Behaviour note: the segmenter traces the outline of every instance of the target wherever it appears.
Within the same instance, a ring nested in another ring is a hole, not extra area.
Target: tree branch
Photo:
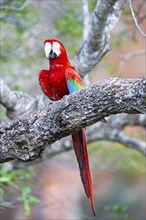
[[[113,142],[119,142],[127,147],[138,150],[138,151],[142,152],[142,154],[146,155],[146,147],[145,142],[131,137],[126,134],[123,130],[126,126],[133,125],[140,126],[144,128],[146,128],[146,115],[144,114],[133,114],[129,115],[125,114],[118,114],[117,116],[109,115],[111,116],[107,118],[107,123],[103,123],[99,121],[99,122],[90,126],[86,129],[87,140],[88,144],[96,141],[105,141],[105,140]],[[51,157],[65,151],[71,150],[73,146],[70,138],[64,138],[49,146],[51,147],[47,148],[46,148],[43,154],[43,158],[46,158]]]
[[[121,12],[127,0],[98,0],[95,9],[94,9],[89,29],[88,35],[81,48],[74,62],[74,65],[82,77],[93,68],[110,49],[109,43],[112,31],[118,22],[120,18]]]
[[[6,15],[2,17],[0,17],[0,21],[4,21],[10,23],[11,23],[19,27],[28,31],[32,37],[37,38],[38,38],[38,36],[34,34],[32,30],[31,31],[31,27],[28,26],[27,23],[26,23],[22,20],[19,19],[19,20],[14,17],[13,15],[9,14],[7,15]]]
[[[0,83],[0,104],[4,106],[6,108],[7,116],[11,119],[15,119],[25,115],[27,115],[33,112],[36,110],[38,103],[38,102],[37,98],[32,97],[26,93],[13,91],[5,84],[3,80],[1,80]]]
[[[14,159],[18,159],[24,161],[34,160],[35,159],[41,157],[43,150],[48,146],[58,140],[82,128],[90,125],[112,114],[123,113],[127,113],[131,114],[138,113],[146,113],[146,78],[142,78],[135,80],[130,79],[128,80],[115,78],[96,84],[88,89],[82,90],[65,97],[61,100],[56,102],[51,102],[46,109],[32,114],[26,118],[22,118],[6,125],[2,125],[0,131],[1,136],[0,161],[3,162]]]
[[[13,11],[21,11],[25,9],[30,3],[30,1],[29,0],[25,0],[23,4],[19,7],[15,7],[12,5],[10,6],[6,5],[7,1],[6,0],[4,4],[4,1],[3,4],[0,3],[1,8],[0,9],[8,10]]]
[[[144,33],[141,29],[139,24],[136,18],[134,10],[132,4],[131,0],[128,0],[131,12],[132,16],[133,19],[138,30],[143,37],[146,38],[146,33]]]
[[[143,127],[146,128],[146,114],[133,114],[129,115],[125,114],[119,114],[116,116],[112,115],[107,118],[107,123],[105,123],[99,122],[90,126],[86,129],[87,142],[90,143],[97,141],[105,141],[105,140],[113,142],[117,142],[125,145],[124,146],[124,147],[128,147],[132,149],[135,149],[140,152],[144,155],[146,155],[146,148],[145,141],[140,141],[129,136],[124,133],[126,132],[122,132],[124,137],[128,138],[128,142],[125,142],[125,138],[121,138],[121,135],[115,135],[121,132],[125,126],[132,125],[138,125]],[[52,144],[44,150],[41,158],[31,161],[26,163],[15,160],[15,161],[9,163],[9,170],[16,169],[21,169],[30,165],[33,165],[40,162],[64,152],[69,151],[73,149],[73,146],[70,135],[69,137],[62,138],[62,139]]]

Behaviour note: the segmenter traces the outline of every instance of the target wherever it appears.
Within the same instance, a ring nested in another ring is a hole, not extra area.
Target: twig
[[[130,9],[131,11],[132,17],[134,21],[137,28],[143,37],[146,38],[146,35],[141,29],[136,18],[132,4],[131,0],[128,0]]]
[[[143,50],[138,50],[132,51],[127,54],[126,55],[121,57],[120,60],[120,67],[122,67],[125,63],[127,61],[132,58],[136,56],[146,55],[146,51],[142,49]]]
[[[13,11],[22,11],[23,10],[30,4],[30,0],[26,0],[20,7],[9,6],[5,5],[0,5],[0,9],[8,10]]]

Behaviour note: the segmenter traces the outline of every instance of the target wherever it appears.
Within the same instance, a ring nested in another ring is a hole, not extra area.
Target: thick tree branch
[[[106,124],[99,122],[95,124],[87,129],[87,137],[88,143],[90,142],[102,140],[115,141],[125,145],[128,147],[134,148],[139,151],[145,154],[145,142],[139,141],[138,139],[134,139],[122,132],[125,127],[131,125],[138,125],[142,127],[146,128],[146,115],[139,114],[133,115],[119,114],[118,117],[112,116],[109,117]],[[32,97],[27,94],[13,91],[1,80],[1,104],[7,109],[7,113],[8,117],[12,119],[16,119],[22,116],[25,116],[39,109],[42,109],[53,102],[45,98],[45,96],[40,96]],[[47,158],[68,150],[72,150],[72,144],[71,140],[65,138],[51,145],[44,151],[43,158]],[[18,167],[25,166],[20,164],[16,166]],[[129,141],[125,143],[125,140],[128,138]],[[122,139],[121,136],[121,131],[122,133]]]
[[[123,146],[128,148],[135,149],[140,152],[144,155],[146,155],[146,146],[145,141],[141,141],[137,139],[131,137],[127,135],[123,132],[122,131],[125,126],[132,125],[141,126],[145,128],[146,128],[146,114],[128,114],[130,115],[124,114],[119,114],[115,116],[113,115],[107,118],[107,123],[97,122],[99,123],[94,124],[91,126],[87,127],[86,132],[87,138],[87,142],[90,143],[97,141],[105,141],[105,140],[113,142],[117,142],[125,145]],[[26,163],[15,160],[12,164],[12,162],[9,163],[9,168],[10,170],[14,169],[18,169],[26,167],[30,165],[33,165],[40,162],[52,157],[53,157],[63,152],[69,151],[73,149],[73,146],[70,135],[69,137],[62,138],[61,140],[55,142],[45,149],[43,153],[41,158],[31,161]],[[121,135],[117,135],[122,132],[123,136],[122,137],[121,139]],[[125,140],[128,139],[127,143]]]
[[[93,124],[103,118],[108,116],[112,114],[123,113],[127,113],[131,114],[138,113],[146,113],[146,78],[141,78],[137,80],[126,80],[122,79],[114,78],[97,84],[88,89],[80,91],[65,97],[61,100],[50,104],[47,109],[32,114],[26,118],[22,118],[12,123],[8,123],[7,125],[2,125],[0,133],[1,137],[0,159],[2,163],[3,162],[13,159],[17,159],[25,161],[33,160],[40,157],[44,149],[48,146],[61,138],[66,136],[78,130],[83,127]]]
[[[81,48],[74,62],[74,66],[75,66],[82,77],[94,67],[109,50],[110,46],[109,46],[111,34],[114,28],[118,22],[120,18],[121,12],[127,0],[98,0],[95,9],[94,9],[89,29],[88,35]]]

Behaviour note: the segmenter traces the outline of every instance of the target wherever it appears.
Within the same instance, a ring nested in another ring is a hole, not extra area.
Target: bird
[[[55,39],[48,39],[44,41],[44,46],[45,54],[49,62],[49,66],[48,70],[41,70],[38,77],[41,88],[45,95],[50,99],[54,101],[60,100],[66,95],[76,92],[80,91],[83,87],[82,80],[80,76],[77,72],[75,68],[73,67],[69,61],[66,50],[63,44],[59,40]],[[80,173],[82,183],[86,194],[90,202],[93,214],[96,215],[93,195],[92,182],[88,155],[85,128],[78,131],[73,133],[72,136],[73,145],[76,157],[78,162]]]

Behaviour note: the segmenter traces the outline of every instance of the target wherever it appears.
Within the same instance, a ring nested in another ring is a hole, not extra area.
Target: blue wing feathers
[[[74,68],[67,68],[65,72],[66,81],[69,92],[69,93],[73,93],[74,92],[79,91],[83,88],[82,83],[82,81],[80,77]]]
[[[79,86],[74,82],[72,81],[74,80],[69,79],[68,81],[67,79],[67,84],[69,92],[70,93],[71,93],[81,90],[77,87]]]

